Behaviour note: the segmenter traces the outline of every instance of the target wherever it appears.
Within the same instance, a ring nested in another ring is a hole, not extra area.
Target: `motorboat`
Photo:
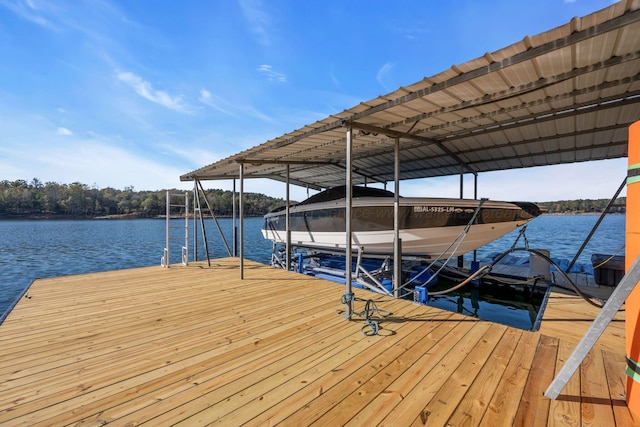
[[[466,199],[399,197],[399,235],[403,256],[437,257],[462,254],[479,248],[522,226],[542,213],[545,209],[531,202],[512,202]],[[342,186],[323,191],[289,208],[289,225],[292,246],[329,251],[344,251],[346,247],[345,225],[346,187]],[[367,255],[393,255],[394,241],[394,193],[380,188],[353,186],[352,191],[351,219],[352,231],[352,248],[359,248]],[[282,207],[265,215],[262,233],[265,238],[277,243],[286,243],[286,208]]]

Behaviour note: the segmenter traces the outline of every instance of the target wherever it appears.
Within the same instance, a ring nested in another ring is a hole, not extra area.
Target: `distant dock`
[[[36,280],[0,327],[0,425],[161,425],[213,423],[224,425],[450,425],[454,426],[567,425],[622,426],[637,425],[625,404],[625,371],[624,312],[618,314],[555,402],[542,395],[599,311],[577,297],[553,292],[550,296],[539,333],[525,331],[405,301],[386,298],[376,305],[393,313],[380,321],[379,335],[362,335],[363,319],[347,320],[339,315],[343,286],[245,260],[244,280],[239,280],[238,259],[226,258],[187,266],[149,267]],[[355,289],[357,298],[378,298],[375,294]],[[358,301],[355,310],[362,310],[363,303]]]

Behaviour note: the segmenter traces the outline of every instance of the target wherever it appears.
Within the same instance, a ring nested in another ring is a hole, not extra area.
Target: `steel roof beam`
[[[636,52],[621,57],[615,57],[608,60],[547,78],[542,79],[500,92],[485,95],[479,98],[463,102],[407,118],[402,121],[389,124],[390,128],[403,124],[415,123],[424,119],[446,113],[455,112],[480,106],[492,104],[498,101],[502,101],[544,89],[567,80],[575,78],[585,74],[640,58],[640,52]],[[593,86],[581,89],[576,89],[570,92],[550,97],[546,95],[541,99],[525,103],[519,103],[513,107],[506,109],[506,111],[513,111],[554,101],[570,98],[630,83],[640,80],[640,73],[633,76],[606,82]],[[473,118],[466,118],[467,122],[479,117],[485,117],[492,113],[485,113]]]
[[[459,157],[449,149],[441,144],[439,141],[418,135],[394,130],[387,128],[383,128],[367,124],[357,122],[345,121],[343,125],[348,126],[353,128],[375,133],[380,133],[392,138],[401,138],[412,139],[423,143],[435,145],[445,153],[452,158],[461,166],[474,175],[478,173]]]
[[[438,141],[443,142],[449,142],[471,136],[473,137],[497,131],[502,131],[527,125],[538,124],[562,118],[573,117],[581,115],[623,106],[636,104],[640,102],[639,93],[628,94],[624,96],[615,96],[608,100],[601,99],[596,102],[587,102],[583,104],[576,104],[571,107],[553,110],[546,112],[516,119],[511,119],[493,123],[482,127],[455,133],[450,133]],[[435,127],[437,130],[442,128]],[[631,123],[626,123],[627,126]],[[431,128],[425,131],[433,129]]]
[[[337,162],[329,161],[292,161],[272,159],[248,159],[237,159],[236,162],[241,163],[257,165],[267,165],[269,164],[276,165],[335,165]]]
[[[349,120],[356,120],[387,109],[425,96],[468,81],[534,58],[577,43],[607,32],[626,26],[640,20],[640,9],[638,9],[607,21],[538,46],[529,48],[525,51],[504,59],[464,73],[428,87],[416,91],[352,115]],[[526,37],[525,42],[530,38]]]

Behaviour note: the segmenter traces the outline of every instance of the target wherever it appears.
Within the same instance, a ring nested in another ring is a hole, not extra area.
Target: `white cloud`
[[[212,95],[212,93],[206,89],[200,89],[200,94],[199,101],[204,104],[221,112],[228,115],[234,116],[233,111],[233,106],[226,101],[220,97]]]
[[[386,90],[391,90],[391,89],[386,81],[395,65],[395,63],[387,62],[380,68],[376,76],[376,79],[381,86]]]
[[[329,75],[329,77],[331,81],[335,87],[341,89],[341,85],[340,82],[332,70]]]
[[[265,46],[270,45],[268,30],[271,21],[270,17],[264,8],[261,0],[241,0],[239,4],[242,10],[243,15],[249,24],[251,31],[256,34],[259,43]]]
[[[212,101],[212,97],[211,92],[205,89],[201,89],[200,92],[200,96],[199,100],[204,103],[206,104],[210,104]]]
[[[53,30],[59,30],[52,22],[45,18],[43,13],[39,9],[33,1],[29,0],[19,1],[15,2],[7,1],[0,1],[0,5],[5,7],[26,20],[46,28]]]
[[[277,72],[273,70],[272,66],[264,64],[258,67],[257,70],[270,81],[283,82],[283,83],[287,81],[287,77],[285,74]]]
[[[251,106],[247,105],[242,105],[232,104],[222,97],[212,94],[209,90],[202,88],[200,91],[199,101],[204,104],[221,112],[227,115],[235,117],[242,115],[254,117],[266,122],[272,123],[276,122],[273,118]]]
[[[14,180],[19,179],[29,180],[37,178],[44,182],[72,183],[79,182],[89,185],[95,184],[102,188],[107,187],[122,188],[133,185],[137,190],[153,190],[165,188],[190,188],[180,186],[179,175],[201,166],[199,159],[188,159],[171,155],[163,156],[157,152],[157,143],[151,148],[144,148],[133,140],[116,135],[107,135],[86,130],[70,129],[55,125],[55,120],[42,116],[0,107],[0,117],[7,117],[7,122],[0,121],[0,133],[6,143],[0,145],[0,179]]]
[[[37,178],[44,182],[55,182],[62,183],[81,182],[88,185],[96,184],[99,188],[112,187],[121,189],[127,186],[133,186],[139,190],[157,190],[165,188],[190,188],[180,184],[179,176],[188,170],[149,159],[148,156],[136,154],[102,141],[88,139],[86,140],[76,140],[68,144],[51,144],[46,149],[38,150],[36,155],[27,147],[18,147],[0,154],[0,169],[4,170],[2,179],[28,179]]]
[[[175,111],[186,113],[190,112],[182,97],[183,96],[173,96],[164,91],[156,90],[152,87],[151,83],[130,72],[117,72],[117,78],[131,87],[137,94],[150,101]]]
[[[431,31],[427,22],[418,22],[419,26],[409,27],[403,26],[399,26],[394,28],[396,32],[397,32],[408,41],[417,41],[424,40],[431,32]]]

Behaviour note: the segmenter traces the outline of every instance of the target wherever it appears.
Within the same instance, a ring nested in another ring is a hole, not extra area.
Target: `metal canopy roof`
[[[618,3],[582,18],[575,18],[565,25],[522,40],[498,51],[450,68],[432,77],[371,100],[182,176],[183,181],[239,178],[239,163],[244,163],[243,177],[248,178],[268,178],[285,181],[288,165],[292,184],[319,189],[345,184],[346,129],[349,125],[353,130],[353,184],[394,181],[394,149],[396,137],[400,142],[400,180],[420,178],[626,157],[627,153],[628,125],[640,119],[640,0],[631,0]]]

